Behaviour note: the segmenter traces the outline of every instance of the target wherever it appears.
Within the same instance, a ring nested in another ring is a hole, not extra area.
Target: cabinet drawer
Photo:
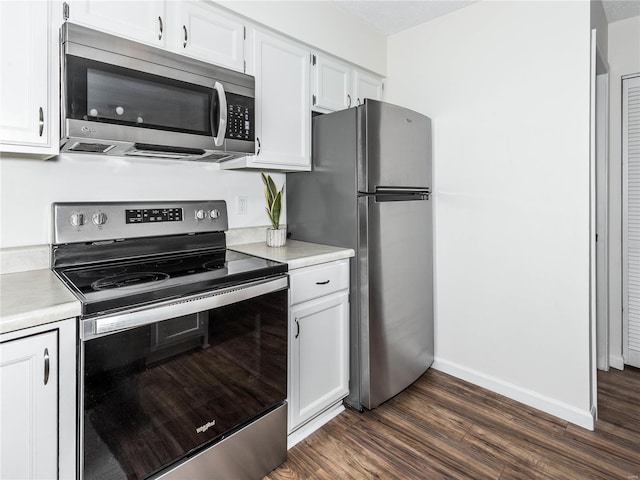
[[[291,305],[326,295],[349,288],[349,260],[341,260],[315,266],[295,270],[289,273],[290,279]]]

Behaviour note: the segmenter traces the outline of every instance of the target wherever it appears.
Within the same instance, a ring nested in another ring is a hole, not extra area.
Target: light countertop
[[[0,333],[5,333],[74,317],[79,316],[81,312],[81,304],[51,270],[47,269],[34,270],[0,275]]]
[[[353,257],[355,253],[353,249],[343,248],[317,244],[293,240],[287,240],[285,246],[281,247],[268,247],[264,241],[253,243],[235,245],[228,247],[233,250],[271,260],[287,263],[290,270]]]

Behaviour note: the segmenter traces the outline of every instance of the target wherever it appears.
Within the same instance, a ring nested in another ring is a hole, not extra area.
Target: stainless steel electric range
[[[226,249],[227,212],[225,201],[165,202],[99,203],[58,203],[53,205],[53,227],[52,268],[83,304],[79,330],[79,456],[79,470],[83,479],[162,479],[260,478],[286,459],[287,265]]]

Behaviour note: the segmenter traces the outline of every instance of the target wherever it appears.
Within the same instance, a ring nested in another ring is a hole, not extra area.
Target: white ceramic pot
[[[272,247],[281,247],[285,245],[286,241],[286,228],[272,229],[274,228],[268,228],[266,232],[266,240],[267,246]]]

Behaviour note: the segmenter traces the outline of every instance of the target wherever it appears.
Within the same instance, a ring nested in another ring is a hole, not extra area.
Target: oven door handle
[[[123,313],[104,316],[90,319],[82,320],[81,337],[83,341],[150,324],[169,319],[204,311],[243,301],[263,295],[288,288],[288,276],[283,276],[275,279],[260,280],[203,294],[186,297],[176,300],[169,301],[149,307],[136,309]]]

